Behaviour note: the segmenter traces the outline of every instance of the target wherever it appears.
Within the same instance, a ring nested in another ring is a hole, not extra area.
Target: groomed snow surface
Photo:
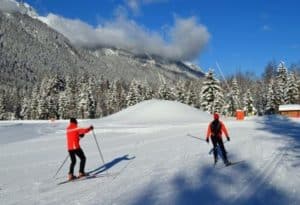
[[[210,204],[264,204],[300,204],[300,140],[299,136],[300,120],[278,117],[258,117],[248,118],[243,121],[237,121],[232,118],[221,117],[229,130],[231,141],[225,143],[229,158],[233,162],[243,160],[239,164],[224,168],[220,159],[216,167],[213,166],[213,156],[208,154],[212,146],[203,141],[208,124],[212,117],[206,113],[176,102],[150,100],[134,106],[108,117],[95,120],[82,120],[78,122],[80,126],[94,125],[96,136],[107,165],[103,166],[95,141],[92,134],[88,134],[80,141],[87,158],[86,171],[96,173],[102,177],[59,185],[58,183],[65,180],[68,172],[69,159],[57,175],[53,177],[67,155],[65,131],[68,121],[5,121],[0,123],[0,204],[46,204],[137,205],[168,204],[173,205]],[[79,160],[77,160],[75,171],[78,171]]]

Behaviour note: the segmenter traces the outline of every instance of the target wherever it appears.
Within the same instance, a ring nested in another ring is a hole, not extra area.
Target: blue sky
[[[79,20],[88,24],[96,28],[98,25],[114,21],[119,15],[126,16],[126,22],[134,22],[139,31],[158,34],[165,42],[171,41],[170,32],[176,23],[176,19],[188,19],[193,18],[192,25],[197,26],[201,25],[205,27],[209,35],[209,39],[204,39],[198,50],[192,52],[188,52],[195,62],[202,68],[206,70],[210,67],[214,68],[217,73],[216,62],[218,62],[224,74],[227,75],[233,74],[237,71],[252,71],[259,76],[268,62],[272,60],[278,61],[283,60],[288,67],[291,63],[300,63],[300,17],[299,13],[300,5],[300,1],[294,0],[215,0],[121,0],[97,0],[81,1],[77,0],[67,1],[39,0],[25,0],[37,10],[40,15],[46,16],[51,13],[61,16],[67,19]]]

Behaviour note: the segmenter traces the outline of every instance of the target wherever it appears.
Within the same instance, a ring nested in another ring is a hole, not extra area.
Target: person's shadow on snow
[[[107,163],[106,163],[103,165],[93,170],[88,172],[90,174],[94,174],[96,175],[106,171],[107,170],[119,163],[123,161],[127,161],[130,160],[135,159],[135,156],[129,158],[128,155],[128,154],[125,155],[121,157],[118,157]]]

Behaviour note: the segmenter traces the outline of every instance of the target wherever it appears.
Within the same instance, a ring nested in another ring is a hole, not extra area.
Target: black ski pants
[[[80,173],[84,173],[85,164],[86,162],[86,158],[82,149],[80,147],[79,149],[71,150],[69,150],[69,155],[71,159],[71,162],[69,170],[69,174],[72,174],[73,176],[74,170],[74,169],[76,162],[76,154],[80,159],[80,167],[79,171]]]
[[[221,150],[221,152],[223,156],[224,163],[227,163],[228,162],[227,155],[224,145],[223,141],[221,137],[213,136],[211,136],[211,138],[213,145],[213,149],[214,159],[217,160],[218,154],[217,146],[218,144]]]

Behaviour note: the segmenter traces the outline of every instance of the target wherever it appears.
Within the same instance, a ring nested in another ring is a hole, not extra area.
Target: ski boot
[[[80,172],[78,176],[78,178],[82,178],[88,176],[89,176],[89,174],[84,172]]]
[[[71,181],[77,179],[77,177],[72,174],[68,174],[68,180]]]
[[[216,157],[214,160],[214,165],[215,167],[218,161],[218,159]]]
[[[224,162],[225,166],[230,166],[232,163],[229,161],[227,160]]]

